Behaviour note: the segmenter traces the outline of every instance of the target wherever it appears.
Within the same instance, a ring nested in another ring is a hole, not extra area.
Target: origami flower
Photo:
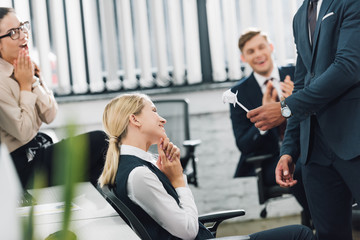
[[[230,89],[226,91],[225,91],[222,96],[223,103],[226,103],[233,104],[235,108],[236,103],[237,104],[244,110],[247,112],[249,112],[249,110],[239,102],[238,103],[237,96],[238,91],[235,92],[237,93],[233,93]],[[263,135],[268,131],[263,131],[259,129],[261,135]]]
[[[237,93],[233,93],[230,88],[229,90],[225,91],[222,96],[223,103],[229,103],[234,105],[234,108],[237,103],[241,108],[247,112],[249,112],[249,110],[239,102],[238,103],[237,96],[238,91],[235,92]]]

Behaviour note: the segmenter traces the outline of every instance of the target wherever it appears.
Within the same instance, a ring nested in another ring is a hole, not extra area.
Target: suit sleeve
[[[353,1],[347,1],[347,5],[344,6],[343,19],[339,33],[339,37],[336,54],[334,60],[327,70],[320,75],[307,86],[293,94],[286,99],[286,103],[291,110],[294,117],[301,121],[319,110],[333,100],[338,97],[351,87],[360,82],[360,44],[358,44],[360,37],[360,1],[351,0]]]
[[[300,154],[300,122],[295,118],[292,117],[287,120],[287,125],[284,138],[280,150],[280,156],[287,154],[293,157],[293,162],[297,160]],[[294,87],[293,94],[304,88],[304,81],[307,71],[301,57],[298,53],[296,64],[294,76]],[[296,33],[295,28],[293,25],[295,40],[296,38]]]

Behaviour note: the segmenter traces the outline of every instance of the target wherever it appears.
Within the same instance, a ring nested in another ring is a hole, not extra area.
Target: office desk
[[[119,239],[134,240],[140,239],[108,203],[90,183],[80,183],[76,185],[76,189],[72,203],[75,204],[75,210],[72,210],[70,229],[72,231],[76,234],[78,240],[107,239],[105,240]],[[61,229],[62,225],[62,212],[52,212],[51,208],[44,210],[43,206],[50,206],[53,204],[57,204],[62,201],[63,188],[59,186],[33,190],[29,191],[35,198],[39,207],[35,209],[34,223],[35,229],[35,239],[44,239],[49,235]]]

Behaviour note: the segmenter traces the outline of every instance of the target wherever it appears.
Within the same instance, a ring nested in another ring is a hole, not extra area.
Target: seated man
[[[187,184],[180,161],[180,149],[172,143],[166,135],[164,127],[166,120],[158,115],[156,108],[148,96],[141,94],[126,94],[112,100],[105,108],[103,116],[103,123],[105,131],[110,139],[104,168],[99,180],[100,187],[106,184],[115,186],[115,193],[142,222],[152,239],[195,239],[199,240],[213,238],[212,234],[198,221],[198,214],[194,199],[190,189]],[[293,225],[252,234],[249,236],[253,240],[313,240],[313,235],[310,229],[304,226]],[[157,144],[159,156],[156,160],[153,155],[147,152],[152,144]]]
[[[231,90],[234,93],[238,92],[237,97],[239,102],[249,109],[253,109],[272,101],[278,101],[280,97],[288,97],[292,92],[294,85],[291,80],[294,75],[294,66],[289,66],[278,68],[272,59],[272,55],[274,48],[264,33],[256,29],[250,29],[240,36],[238,44],[241,52],[241,57],[242,61],[248,63],[253,70],[251,75],[239,81]],[[238,106],[234,106],[230,104],[230,110],[232,125],[237,147],[241,152],[241,156],[234,177],[254,176],[255,172],[253,166],[244,161],[250,157],[272,153],[273,157],[263,162],[262,167],[264,174],[264,181],[268,186],[272,186],[276,185],[275,178],[275,170],[279,157],[280,144],[283,138],[284,131],[286,126],[286,120],[279,127],[271,129],[266,132],[260,132],[246,116],[246,112]],[[295,176],[299,182],[292,191],[297,200],[303,208],[307,220],[310,216],[305,194],[301,180],[301,170],[299,166]]]

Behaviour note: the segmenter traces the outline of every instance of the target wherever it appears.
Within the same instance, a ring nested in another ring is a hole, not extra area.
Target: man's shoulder
[[[237,89],[238,91],[242,89],[247,85],[249,81],[254,80],[255,80],[254,75],[252,72],[249,76],[244,77],[237,82],[231,89],[232,92],[235,92]]]
[[[281,81],[285,78],[285,76],[289,75],[291,79],[293,79],[295,71],[295,67],[296,66],[288,64],[290,65],[282,66],[278,68],[279,70]]]
[[[279,67],[279,71],[281,72],[288,73],[293,73],[295,70],[295,66],[293,64],[290,64],[286,65]]]

